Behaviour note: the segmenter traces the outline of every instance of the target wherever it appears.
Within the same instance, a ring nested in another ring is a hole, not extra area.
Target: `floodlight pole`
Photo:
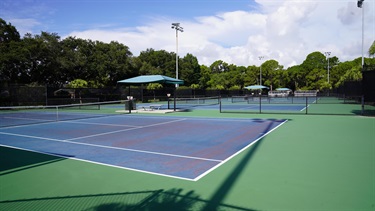
[[[330,71],[329,67],[330,69],[329,62],[329,57],[331,53],[332,52],[325,52],[325,56],[326,56],[328,62],[327,73],[327,79],[328,85],[330,82]]]
[[[262,85],[262,67],[261,69],[262,62],[260,65],[260,80],[259,85]],[[265,56],[259,56],[259,60],[261,61],[264,57]]]
[[[362,9],[362,70],[363,72],[364,64],[364,11],[363,4],[364,0],[358,0],[357,5],[358,7]]]
[[[172,23],[172,27],[171,28],[176,30],[176,79],[178,79],[178,31],[183,32],[183,28],[180,25],[180,23]],[[176,84],[176,89],[179,85],[180,84]]]

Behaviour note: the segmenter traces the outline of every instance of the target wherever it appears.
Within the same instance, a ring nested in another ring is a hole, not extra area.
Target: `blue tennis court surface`
[[[195,181],[207,174],[285,122],[286,120],[238,119],[195,118],[173,117],[158,117],[134,115],[117,115],[98,118],[65,121],[8,127],[0,128],[0,145],[17,148],[49,154],[127,169]]]

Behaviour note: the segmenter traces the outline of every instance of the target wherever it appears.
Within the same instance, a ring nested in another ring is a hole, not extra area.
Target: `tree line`
[[[42,32],[36,35],[27,33],[22,38],[14,26],[0,18],[0,83],[5,84],[52,85],[59,86],[75,85],[96,88],[111,86],[116,86],[117,81],[140,75],[146,75],[157,74],[175,77],[176,59],[176,53],[162,50],[147,49],[141,52],[139,56],[134,56],[127,45],[114,41],[107,43],[73,37],[61,38],[57,33]],[[314,89],[323,90],[332,89],[340,86],[346,81],[357,81],[362,79],[362,72],[361,58],[342,62],[335,56],[328,58],[322,53],[317,51],[309,54],[301,64],[285,68],[277,61],[272,59],[264,61],[260,66],[253,65],[245,66],[239,66],[220,60],[213,62],[210,66],[200,65],[197,58],[189,53],[178,59],[179,71],[179,78],[185,81],[184,86],[192,88],[228,90],[241,89],[248,85],[259,84],[271,87],[273,89],[280,87],[287,87],[294,90],[303,89]],[[375,58],[365,58],[366,65],[375,66]],[[375,55],[375,41],[369,50],[369,56]],[[262,73],[262,80],[260,83],[260,69]]]

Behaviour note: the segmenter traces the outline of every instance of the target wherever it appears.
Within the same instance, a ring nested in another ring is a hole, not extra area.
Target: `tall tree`
[[[201,65],[200,70],[200,75],[199,84],[200,88],[204,89],[208,87],[209,86],[208,83],[210,80],[212,75],[211,72],[210,68],[204,65]]]
[[[179,63],[180,69],[180,79],[184,80],[185,83],[184,84],[185,86],[189,86],[192,84],[197,84],[199,83],[200,73],[200,66],[196,57],[191,54],[187,54],[187,55],[183,57]]]
[[[16,28],[9,23],[6,23],[6,21],[0,18],[0,81],[7,81],[16,82],[18,79],[18,74],[17,74],[20,70],[21,63],[20,62],[20,52],[19,54],[20,46],[20,37],[19,33]]]
[[[259,84],[259,75],[260,69],[254,65],[246,67],[246,71],[243,79],[244,85],[245,86],[253,85],[255,84]]]
[[[325,55],[320,52],[314,52],[309,54],[300,66],[301,67],[300,71],[303,71],[301,75],[304,80],[301,81],[300,88],[305,89],[314,89],[316,88],[316,84],[318,81],[323,79],[324,77],[323,71],[327,68],[327,63]],[[326,73],[325,77],[327,77]]]
[[[210,65],[210,70],[211,68],[212,73],[219,73],[224,72],[229,70],[229,65],[225,62],[221,60],[218,60],[216,61]]]
[[[264,85],[269,86],[272,91],[275,83],[276,83],[278,87],[279,83],[279,80],[281,72],[283,68],[283,66],[279,65],[279,63],[275,60],[268,60],[262,64],[262,78],[264,78]]]
[[[175,54],[173,53],[168,53],[167,51],[163,50],[155,51],[155,50],[151,48],[152,49],[147,49],[146,51],[142,51],[138,57],[142,62],[145,66],[147,64],[153,68],[151,70],[147,70],[143,68],[145,72],[145,74],[157,74],[169,76],[174,78],[176,74],[175,73]]]
[[[60,80],[61,76],[60,66],[58,62],[58,59],[61,53],[60,38],[56,33],[41,32],[41,34],[33,36],[30,34],[26,35],[24,39],[26,49],[28,56],[28,69],[27,69],[30,74],[30,82],[36,82],[40,84],[63,84],[64,82]]]
[[[2,45],[6,43],[10,43],[12,41],[16,41],[16,42],[20,41],[20,35],[16,28],[9,23],[6,23],[6,21],[4,19],[0,18],[0,44]]]

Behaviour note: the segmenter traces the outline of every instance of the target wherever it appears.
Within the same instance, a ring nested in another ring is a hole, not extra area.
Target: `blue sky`
[[[286,67],[301,63],[309,53],[316,51],[324,52],[329,51],[331,55],[339,57],[341,61],[351,60],[361,56],[361,31],[362,9],[356,7],[356,0],[1,0],[0,5],[0,17],[15,26],[22,35],[26,33],[38,34],[42,31],[58,33],[62,38],[72,36],[105,42],[116,41],[127,45],[135,56],[148,48],[160,49],[175,52],[175,33],[171,28],[171,22],[180,22],[185,31],[179,34],[179,55],[183,56],[190,53],[198,57],[200,64],[208,65],[217,60],[222,60],[230,64],[243,65],[260,65],[259,56],[264,56],[264,60],[275,59]],[[365,0],[364,4],[365,20],[365,53],[375,39],[375,0]]]

